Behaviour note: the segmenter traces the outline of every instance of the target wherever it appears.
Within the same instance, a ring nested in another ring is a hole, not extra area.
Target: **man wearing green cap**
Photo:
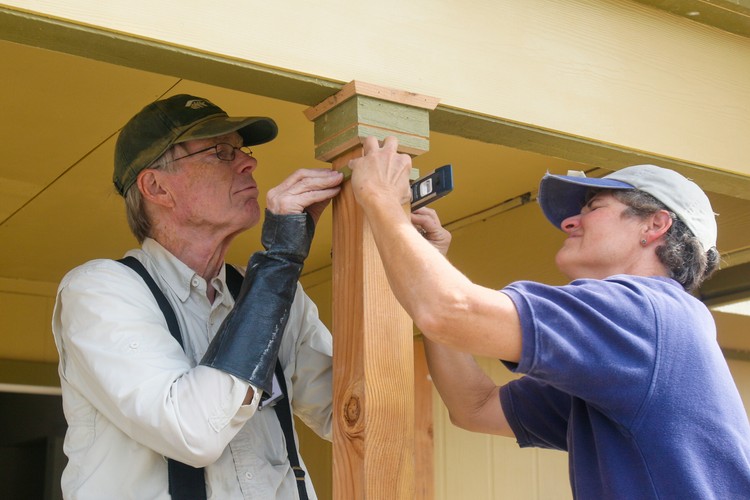
[[[204,97],[178,95],[147,105],[123,127],[115,148],[114,186],[125,199],[128,222],[142,248],[130,251],[122,261],[93,260],[69,272],[59,286],[52,328],[60,355],[59,371],[68,428],[64,447],[69,460],[61,482],[65,498],[316,498],[312,484],[296,451],[296,436],[282,409],[292,407],[295,414],[320,436],[331,439],[331,335],[318,318],[317,309],[297,282],[317,221],[332,197],[339,192],[343,175],[327,169],[300,169],[269,191],[261,239],[265,250],[252,256],[243,277],[223,261],[232,239],[260,222],[259,189],[252,175],[259,163],[248,148],[273,140],[278,132],[274,120],[264,117],[231,117]]]

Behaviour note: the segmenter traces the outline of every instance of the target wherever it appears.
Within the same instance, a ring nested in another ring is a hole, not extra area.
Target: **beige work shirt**
[[[170,333],[163,314],[140,276],[122,264],[112,260],[92,260],[66,274],[58,290],[52,325],[60,360],[59,368],[64,411],[68,426],[63,449],[70,460],[63,473],[62,488],[66,499],[110,498],[169,499],[166,456],[196,467],[205,467],[207,490],[209,499],[297,499],[295,479],[288,461],[284,438],[274,410],[268,408],[258,411],[259,392],[250,405],[241,405],[250,385],[238,378],[212,368],[198,365],[210,342],[235,302],[226,287],[224,270],[209,284],[155,241],[147,239],[141,249],[128,252],[143,263],[173,307],[183,339],[184,351]],[[331,440],[331,335],[319,319],[316,306],[298,285],[279,354],[295,414],[319,435]],[[206,286],[213,286],[217,293],[212,305],[206,297]],[[307,487],[310,498],[316,497],[308,474]]]

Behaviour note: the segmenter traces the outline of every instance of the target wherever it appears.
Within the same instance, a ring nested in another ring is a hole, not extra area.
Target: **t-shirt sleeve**
[[[522,354],[518,365],[509,367],[515,371],[526,374],[572,397],[579,397],[615,420],[630,424],[639,409],[632,401],[642,401],[647,397],[657,356],[659,341],[654,308],[646,292],[628,280],[578,280],[566,286],[555,287],[532,282],[515,282],[503,290],[513,301],[520,317],[522,332]]]
[[[545,383],[530,377],[522,377],[500,388],[500,398],[503,411],[520,447],[539,447],[567,451],[567,442],[568,416],[570,412],[571,399],[569,395],[563,393]]]

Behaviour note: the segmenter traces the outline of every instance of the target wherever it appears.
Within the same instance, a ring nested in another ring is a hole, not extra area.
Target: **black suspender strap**
[[[169,492],[172,499],[179,500],[203,500],[207,499],[204,468],[196,468],[175,460],[168,458],[168,468]],[[170,332],[184,350],[178,322],[174,311],[161,290],[141,262],[134,257],[129,256],[118,260],[138,273],[149,287],[165,317]]]
[[[290,406],[286,384],[284,373],[281,365],[277,360],[275,371],[281,390],[285,396],[284,401],[280,401],[273,407],[279,420],[285,439],[288,457],[295,476],[298,491],[300,500],[308,500],[305,482],[305,472],[300,464],[295,442],[293,428],[293,421]]]
[[[242,274],[233,266],[226,264],[225,267],[225,279],[229,290],[232,296],[236,300],[238,298],[244,278]]]
[[[206,500],[207,496],[206,491],[205,477],[204,468],[196,468],[175,460],[168,458],[168,470],[169,492],[172,499],[177,500]]]
[[[308,500],[305,483],[305,472],[300,463],[294,438],[292,415],[283,368],[277,359],[275,372],[286,402],[280,402],[274,406],[284,435],[289,460],[295,475],[300,500]],[[169,493],[174,500],[206,500],[205,476],[203,468],[196,468],[168,458]],[[176,316],[173,309],[159,287],[140,261],[130,255],[118,261],[132,269],[140,275],[151,291],[164,315],[170,332],[184,350],[184,347]],[[233,297],[237,299],[244,279],[241,273],[231,265],[226,264],[226,280],[228,288]]]
[[[139,274],[149,288],[152,293],[165,317],[170,332],[184,350],[184,347],[177,319],[171,306],[161,290],[141,262],[132,256],[128,256],[118,261],[129,267]]]
[[[295,476],[298,491],[300,500],[308,500],[305,482],[305,472],[300,463],[293,432],[293,421],[284,372],[281,363],[277,360],[275,368],[275,373],[284,397],[284,401],[281,401],[273,406],[279,420],[285,439],[288,457]],[[235,300],[239,294],[243,279],[243,277],[237,269],[230,265],[226,265],[226,283]]]

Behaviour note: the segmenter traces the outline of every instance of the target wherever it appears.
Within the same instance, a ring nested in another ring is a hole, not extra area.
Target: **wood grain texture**
[[[424,346],[421,336],[414,339],[415,403],[415,500],[432,500],[434,496],[434,448],[432,400],[433,385],[429,373]]]
[[[334,466],[334,499],[385,498],[414,498],[414,387],[412,322],[390,291],[372,235],[355,200],[349,183],[345,183],[343,191],[333,202],[333,294],[334,370]],[[332,162],[334,168],[339,168],[362,151],[356,149]]]

